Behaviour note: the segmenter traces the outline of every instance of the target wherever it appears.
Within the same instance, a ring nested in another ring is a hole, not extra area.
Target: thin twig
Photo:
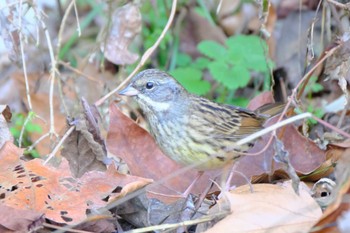
[[[20,1],[19,12],[19,24],[20,42],[20,46],[22,62],[24,75],[26,91],[27,100],[28,104],[29,111],[33,111],[32,106],[30,94],[28,78],[27,73],[26,62],[24,52],[23,40],[22,23],[22,7],[23,3],[24,2]]]
[[[42,20],[40,12],[36,12],[36,10],[34,7],[33,9],[36,13],[36,16],[39,22],[40,22],[45,35],[48,47],[51,62],[50,79],[49,103],[50,115],[50,131],[49,129],[50,134],[55,136],[58,137],[58,135],[55,131],[55,124],[54,113],[53,102],[54,84],[56,76],[56,73],[59,74],[57,69],[56,68],[56,60],[54,54],[50,36],[48,29],[44,21]]]
[[[71,126],[58,143],[53,150],[48,156],[44,162],[43,165],[46,165],[54,156],[60,148],[63,143],[66,139],[73,131],[75,128],[75,126]]]
[[[62,36],[64,31],[67,19],[70,12],[74,5],[74,2],[76,1],[71,1],[66,10],[61,22],[60,27],[57,38],[56,57],[57,56],[61,47],[61,43],[63,36]]]
[[[327,0],[328,2],[332,4],[345,10],[348,10],[349,12],[349,6],[347,4],[343,4],[334,0]]]
[[[211,221],[216,218],[220,218],[224,217],[230,213],[227,211],[223,211],[221,212],[202,217],[197,219],[185,221],[179,223],[165,224],[147,227],[127,231],[124,233],[141,233],[146,232],[157,231],[161,230],[162,231],[168,229],[173,229],[181,227],[195,225],[197,224]]]
[[[20,148],[21,146],[23,137],[26,126],[31,120],[33,115],[33,113],[34,112],[30,111],[25,119],[25,120],[22,126],[20,134],[18,141],[18,144]]]
[[[277,129],[294,122],[297,121],[302,120],[300,119],[311,118],[313,115],[311,113],[307,112],[305,113],[299,114],[279,122],[250,135],[240,140],[235,143],[235,146],[238,146],[243,145],[256,139]]]
[[[318,122],[326,127],[331,129],[339,134],[343,135],[345,137],[350,138],[350,134],[349,134],[342,130],[336,127],[321,119],[316,117],[317,116],[312,116],[312,118]]]
[[[73,67],[68,63],[62,61],[58,61],[59,64],[64,66],[66,68],[78,74],[79,75],[84,77],[91,81],[95,82],[99,84],[100,84],[104,83],[102,81],[95,78],[86,74],[79,70]]]
[[[161,34],[158,38],[154,45],[149,48],[143,55],[140,61],[136,67],[122,83],[116,88],[97,101],[95,103],[96,106],[100,106],[103,102],[114,94],[122,88],[125,84],[129,82],[131,78],[135,75],[153,53],[159,45],[162,40],[169,29],[173,21],[175,15],[177,3],[177,0],[173,0],[172,5],[171,12],[168,21]]]
[[[75,4],[75,0],[73,1],[71,1],[64,13],[60,26],[60,27],[57,38],[56,55],[56,60],[59,64],[60,63],[59,54],[61,47],[62,42],[63,34],[65,28],[69,13],[70,13]],[[62,89],[62,84],[61,79],[58,79],[58,89],[60,98],[65,112],[67,116],[70,115],[68,108],[65,101]]]
[[[26,151],[29,152],[34,149],[34,147],[44,139],[50,135],[50,133],[48,132],[43,135],[28,147]]]
[[[31,102],[30,89],[28,79],[26,63],[24,51],[23,41],[22,22],[22,10],[23,4],[22,0],[21,0],[19,4],[19,19],[18,17],[19,25],[19,29],[18,29],[20,37],[20,46],[22,62],[24,76],[26,92],[26,96],[28,104],[28,107],[29,113],[33,112],[32,104]],[[26,126],[30,119],[31,115],[32,114],[28,114],[21,129],[21,130],[18,142],[19,147],[21,147],[23,137]]]
[[[56,225],[47,223],[43,223],[43,226],[47,228],[53,229],[62,230],[65,232],[80,233],[94,233],[90,231],[79,230],[77,229],[72,229],[67,227],[63,227]]]
[[[76,4],[76,1],[75,0],[71,1],[74,3],[74,10],[76,17],[77,23],[77,27],[78,37],[82,36],[81,35],[81,30],[79,18],[78,12]]]

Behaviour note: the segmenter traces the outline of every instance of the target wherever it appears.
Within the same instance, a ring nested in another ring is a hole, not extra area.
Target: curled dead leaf
[[[87,172],[95,170],[98,171],[106,171],[107,156],[107,152],[106,148],[105,143],[101,135],[98,125],[98,120],[100,117],[97,110],[95,106],[89,106],[86,100],[82,98],[83,111],[78,118],[74,120],[75,129],[67,138],[64,143],[64,147],[62,150],[62,156],[66,158],[69,162],[70,169],[74,177],[80,177]]]
[[[112,25],[109,31],[108,38],[106,39],[106,43],[102,49],[106,58],[110,61],[115,64],[121,65],[132,64],[137,60],[139,56],[129,51],[128,48],[136,36],[140,33],[141,29],[141,14],[139,9],[136,4],[129,3],[122,7],[117,9],[113,14],[112,19]]]

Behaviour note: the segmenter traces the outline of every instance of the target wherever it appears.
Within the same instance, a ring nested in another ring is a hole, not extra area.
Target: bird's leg
[[[204,171],[198,171],[196,176],[192,182],[185,191],[182,195],[182,197],[186,198],[189,195],[195,184],[200,178],[204,173]]]
[[[226,184],[223,186],[225,191],[229,191],[231,188],[231,181],[235,172],[236,172],[236,167],[237,169],[238,162],[234,163],[233,167],[232,164],[229,164],[224,168],[225,174],[223,181],[226,181]]]

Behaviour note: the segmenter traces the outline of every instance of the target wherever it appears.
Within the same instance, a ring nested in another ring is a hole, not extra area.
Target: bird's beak
[[[124,89],[117,93],[120,95],[129,96],[135,96],[139,94],[139,91],[133,87],[129,85],[130,86],[128,86]]]

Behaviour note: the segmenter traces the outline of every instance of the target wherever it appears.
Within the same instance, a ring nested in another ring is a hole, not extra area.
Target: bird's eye
[[[152,89],[154,87],[154,83],[152,82],[147,82],[146,85],[147,90],[148,89]]]

